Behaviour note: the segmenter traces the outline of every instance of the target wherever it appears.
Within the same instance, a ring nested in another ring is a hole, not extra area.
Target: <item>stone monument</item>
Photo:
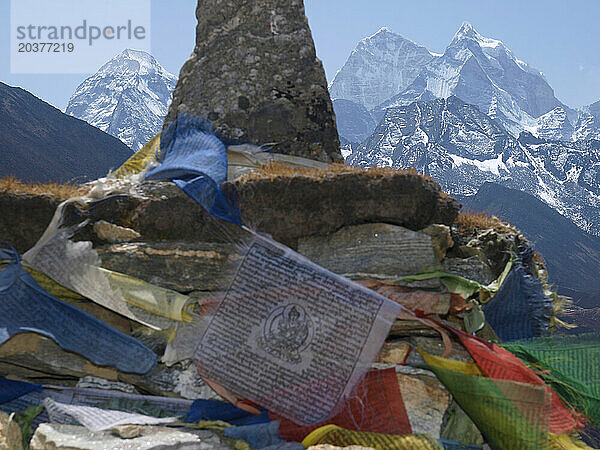
[[[275,152],[305,157],[326,162],[343,162],[334,114],[321,61],[317,58],[314,44],[302,0],[198,0],[196,15],[198,19],[196,45],[193,54],[183,66],[165,122],[165,127],[182,111],[211,119],[219,136],[230,142],[249,143],[268,146]]]

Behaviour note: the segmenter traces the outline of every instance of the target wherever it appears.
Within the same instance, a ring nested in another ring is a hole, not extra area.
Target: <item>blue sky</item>
[[[543,72],[558,98],[570,106],[577,107],[600,100],[600,28],[597,21],[600,16],[600,0],[499,0],[305,0],[306,9],[319,57],[323,60],[329,81],[342,65],[358,41],[384,26],[436,52],[442,52],[463,21],[470,21],[481,34],[502,40],[516,56]],[[152,52],[166,69],[176,74],[193,49],[195,37],[195,8],[198,0],[152,0]],[[21,86],[59,108],[64,108],[71,94],[86,75],[11,75],[8,53],[9,45],[9,0],[0,0],[0,82]]]

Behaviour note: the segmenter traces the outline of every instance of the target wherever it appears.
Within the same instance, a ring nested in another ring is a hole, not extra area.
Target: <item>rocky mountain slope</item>
[[[21,88],[12,87],[0,82],[0,139],[2,143],[2,150],[0,154],[0,176],[13,176],[28,182],[45,182],[88,181],[105,175],[110,169],[118,167],[131,155],[130,149],[122,142],[83,121],[65,114]]]
[[[174,75],[166,71],[151,54],[141,51],[127,49],[101,67],[99,71],[80,85],[69,100],[66,113],[86,121],[92,125],[120,139],[134,150],[138,150],[153,136],[160,131],[171,100],[177,79]]]
[[[595,139],[600,140],[600,100],[585,108],[581,112],[575,127],[575,130],[572,138],[582,140]]]
[[[498,121],[504,128],[516,137],[523,131],[528,131],[539,137],[562,140],[589,139],[600,132],[600,116],[594,112],[594,104],[583,111],[576,111],[560,102],[541,72],[516,57],[502,41],[482,36],[471,24],[464,22],[442,54],[436,54],[386,29],[360,41],[344,65],[337,73],[330,86],[331,98],[349,100],[362,105],[372,112],[377,122],[383,118],[386,109],[409,105],[415,101],[427,101],[454,95],[471,104]],[[351,135],[344,135],[344,124],[342,120],[340,132],[344,138],[352,141]]]
[[[559,293],[573,297],[588,307],[597,306],[600,296],[600,280],[597,275],[600,270],[600,238],[584,232],[567,219],[533,196],[524,192],[507,188],[498,184],[485,182],[476,195],[464,199],[463,210],[482,211],[492,214],[516,226],[534,245],[537,251],[543,255],[548,269],[549,279],[557,288]]]
[[[499,123],[480,111],[476,106],[469,105],[453,96],[446,99],[440,99],[387,109],[383,118],[371,135],[346,158],[347,163],[366,167],[371,166],[412,167],[433,177],[451,194],[462,196],[474,195],[486,180],[530,193],[573,221],[582,229],[596,235],[600,234],[600,141],[585,141],[570,143],[536,138],[527,132],[516,139],[501,127]]]
[[[338,133],[348,141],[360,143],[372,133],[377,124],[369,111],[362,105],[349,100],[341,99],[333,100],[333,106],[336,117]]]

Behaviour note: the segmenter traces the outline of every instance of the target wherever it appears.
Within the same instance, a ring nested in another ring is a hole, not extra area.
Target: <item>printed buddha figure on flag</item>
[[[265,322],[259,342],[259,346],[266,352],[274,356],[287,362],[297,364],[302,362],[301,352],[308,347],[312,339],[313,333],[313,323],[303,307],[297,304],[291,304],[286,306],[280,306],[273,310]]]

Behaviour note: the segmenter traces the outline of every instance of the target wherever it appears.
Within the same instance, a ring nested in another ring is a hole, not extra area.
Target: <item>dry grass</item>
[[[0,179],[0,193],[22,194],[43,195],[62,200],[83,195],[89,190],[89,188],[74,184],[43,183],[27,184],[14,177],[5,177]]]
[[[503,222],[498,218],[494,216],[490,216],[486,213],[482,212],[473,213],[475,212],[466,211],[459,214],[456,223],[460,228],[468,230],[473,229],[489,229],[491,228],[499,230],[513,230],[513,227],[508,224]]]
[[[240,180],[242,182],[261,179],[266,179],[285,178],[297,176],[302,176],[317,179],[322,179],[343,174],[354,174],[359,173],[374,177],[391,176],[401,174],[408,174],[420,176],[428,180],[433,181],[431,178],[418,172],[414,169],[399,169],[375,167],[365,168],[340,164],[331,164],[323,168],[311,168],[295,166],[279,162],[271,162],[263,165],[259,170],[244,175]]]

